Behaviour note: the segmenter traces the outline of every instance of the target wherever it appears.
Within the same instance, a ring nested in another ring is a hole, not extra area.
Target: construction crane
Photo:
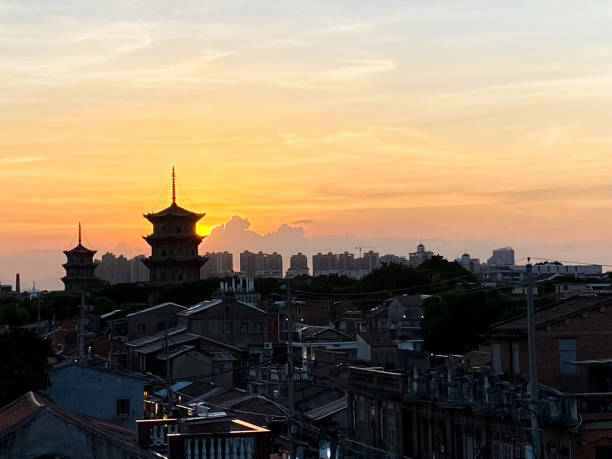
[[[357,247],[353,247],[357,250],[359,250],[359,258],[363,257],[362,256],[362,249],[371,249],[378,248],[378,247],[369,246],[371,247],[362,246],[355,246]]]

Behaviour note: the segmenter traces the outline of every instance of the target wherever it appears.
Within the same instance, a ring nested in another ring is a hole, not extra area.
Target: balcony
[[[241,420],[225,416],[220,417],[199,417],[179,419],[153,420],[146,420],[138,421],[138,444],[141,449],[153,451],[171,459],[269,459],[269,441],[268,430]]]

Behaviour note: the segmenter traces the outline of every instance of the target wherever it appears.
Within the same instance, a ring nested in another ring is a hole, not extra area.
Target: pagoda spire
[[[81,245],[82,239],[82,234],[81,223],[79,220],[78,229],[78,244]]]
[[[176,196],[175,177],[175,170],[173,165],[172,170],[172,204],[175,204],[176,202]]]

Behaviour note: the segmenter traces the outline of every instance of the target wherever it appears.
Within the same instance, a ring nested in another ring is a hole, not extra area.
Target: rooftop
[[[560,322],[565,319],[596,309],[603,307],[612,306],[612,298],[608,297],[604,298],[595,296],[574,296],[562,301],[548,307],[540,308],[535,311],[535,328],[541,328],[551,324]],[[525,334],[527,331],[527,315],[523,314],[514,318],[494,324],[489,331],[494,335],[515,334]]]
[[[148,458],[147,453],[136,447],[136,435],[130,430],[112,422],[83,415],[78,415],[62,408],[52,403],[39,395],[32,392],[27,393],[0,409],[0,439],[46,414],[50,414],[62,422],[76,429],[97,435],[114,444],[130,450],[134,457]]]

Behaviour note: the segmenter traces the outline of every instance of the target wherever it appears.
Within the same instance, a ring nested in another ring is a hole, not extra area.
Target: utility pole
[[[531,430],[533,454],[534,459],[540,459],[540,442],[539,427],[536,410],[538,398],[537,365],[536,358],[535,323],[534,299],[533,294],[534,281],[532,274],[532,267],[529,256],[526,267],[527,271],[527,303],[528,335],[529,367],[530,402],[529,407],[531,421]]]
[[[290,459],[296,459],[296,442],[295,433],[296,427],[294,423],[294,384],[293,375],[294,371],[293,352],[293,341],[294,315],[293,299],[291,295],[291,290],[289,286],[287,286],[287,303],[288,325],[287,329],[288,334],[287,345],[288,369],[287,373],[288,387],[288,404],[289,432],[291,445],[290,452]]]
[[[77,361],[83,360],[84,354],[84,331],[85,309],[85,291],[83,288],[81,291],[81,296],[80,315],[78,323],[78,330],[77,343],[78,347],[77,352]]]
[[[173,399],[172,386],[172,381],[170,371],[169,352],[167,327],[165,327],[164,339],[165,355],[166,370],[167,392],[167,404],[168,416],[172,416],[173,409],[172,406]]]

